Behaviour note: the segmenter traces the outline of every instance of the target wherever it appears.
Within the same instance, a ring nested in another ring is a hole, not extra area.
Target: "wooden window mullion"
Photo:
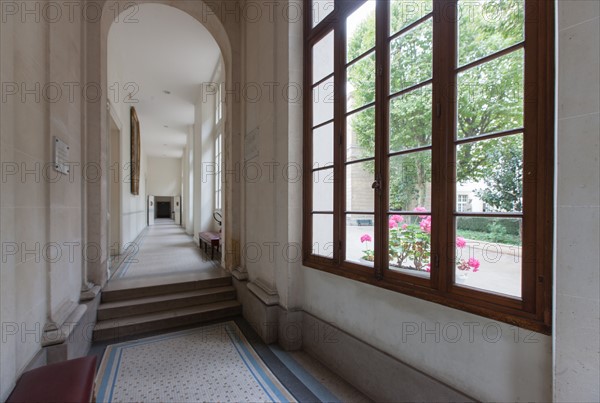
[[[433,287],[438,288],[442,294],[447,293],[449,285],[452,281],[453,253],[451,247],[453,236],[453,205],[455,175],[453,167],[455,162],[452,146],[456,115],[456,87],[454,71],[456,56],[456,14],[456,0],[435,0],[433,14],[434,21],[433,38],[433,79],[432,170],[432,196],[432,213],[433,217],[432,242],[432,267],[431,280]]]
[[[304,127],[303,150],[303,176],[304,180],[303,187],[303,223],[302,234],[303,238],[302,251],[303,261],[309,261],[312,254],[312,244],[313,242],[312,231],[312,151],[313,145],[311,132],[312,124],[312,96],[307,96],[313,92],[308,88],[311,88],[312,74],[312,66],[313,62],[312,57],[310,37],[312,25],[312,5],[310,0],[305,0],[304,15],[304,24],[303,24],[305,41],[303,49],[303,54],[305,65],[303,76],[304,91],[303,102]],[[311,178],[309,181],[305,178]]]
[[[522,286],[521,290],[523,309],[530,312],[534,311],[536,302],[536,277],[535,264],[536,248],[535,237],[536,220],[535,207],[537,203],[536,198],[536,168],[531,169],[529,161],[537,161],[537,152],[536,148],[538,131],[537,112],[537,84],[535,80],[537,74],[538,16],[537,1],[528,1],[525,10],[525,37],[524,108],[523,155],[523,205],[522,210],[523,214],[522,225]]]
[[[389,44],[388,39],[390,2],[383,2],[377,3],[376,16],[376,97],[375,146],[375,182],[379,185],[375,192],[375,228],[376,240],[375,251],[376,255],[375,264],[375,274],[378,279],[383,279],[385,271],[389,265],[388,250],[388,240],[389,234],[387,224],[387,213],[389,181],[387,167],[386,151],[388,147],[388,128],[389,124],[387,118],[388,110],[387,97],[389,85]]]
[[[346,32],[344,21],[346,19],[342,16],[337,18],[334,27],[335,31],[334,36],[334,86],[335,90],[334,99],[335,103],[334,108],[334,189],[334,259],[339,266],[343,262],[345,246],[343,244],[345,237],[345,228],[343,224],[344,212],[343,206],[346,198],[344,189],[345,183],[343,164],[343,150],[345,143],[345,131],[343,123],[343,118],[344,100],[346,92],[345,79],[345,73],[343,64],[345,36]]]

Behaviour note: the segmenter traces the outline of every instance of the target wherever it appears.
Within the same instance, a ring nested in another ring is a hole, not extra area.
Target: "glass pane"
[[[376,33],[375,26],[375,14],[376,2],[372,0],[367,1],[347,18],[346,24],[347,46],[347,61],[348,63],[375,46]]]
[[[346,260],[361,264],[367,266],[373,267],[374,255],[374,243],[375,239],[374,230],[374,215],[362,215],[350,214],[346,216]]]
[[[481,0],[477,1],[467,0],[460,0],[458,10],[459,50],[459,65],[461,66],[509,47],[524,40],[524,0]]]
[[[522,261],[521,255],[521,241],[522,219],[511,218],[458,217],[456,233],[455,283],[462,285],[521,298]]]
[[[458,138],[466,138],[501,131],[523,127],[524,87],[524,51],[521,49],[461,73],[458,77]]]
[[[390,157],[389,162],[389,211],[430,211],[431,207],[431,151],[427,150],[398,156]]]
[[[312,26],[314,27],[319,24],[322,20],[334,10],[334,0],[312,0]]]
[[[375,99],[375,52],[373,52],[347,68],[347,111],[349,112],[374,101]]]
[[[390,32],[392,35],[423,17],[433,11],[433,0],[392,0],[390,3],[391,10],[390,27]]]
[[[334,72],[334,32],[332,31],[315,44],[312,51],[313,65],[313,83],[315,83]]]
[[[432,78],[433,74],[433,19],[431,18],[390,42],[390,93],[392,94],[428,80]]]
[[[333,146],[334,148],[333,123],[331,123],[313,130],[313,164],[312,168],[315,169],[333,165],[334,153]]]
[[[408,274],[429,277],[431,260],[431,216],[427,215],[415,216],[391,215],[388,222],[389,232],[389,244],[390,270],[399,271]]]
[[[375,141],[375,106],[374,106],[348,116],[347,121],[346,144],[347,148],[346,153],[346,160],[350,161],[358,159],[369,158],[374,157]]]
[[[315,126],[326,121],[333,119],[334,103],[334,79],[331,77],[313,89],[313,126]]]
[[[371,188],[374,180],[374,160],[347,165],[346,170],[346,211],[363,212],[374,212],[374,190]]]
[[[432,89],[431,84],[392,99],[390,102],[389,143],[389,152],[396,152],[410,149],[418,147],[431,145],[432,131]]]
[[[523,138],[522,134],[518,134],[494,139],[459,145],[457,149],[457,212],[461,207],[466,208],[465,212],[521,212],[523,201]]]
[[[328,212],[333,211],[334,176],[333,169],[322,170],[313,172],[313,211]]]
[[[314,214],[312,222],[313,227],[312,232],[312,254],[322,256],[329,258],[333,258],[334,245],[333,238],[333,214]]]

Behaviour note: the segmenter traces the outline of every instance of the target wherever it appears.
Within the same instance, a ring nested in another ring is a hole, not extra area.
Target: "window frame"
[[[214,141],[215,180],[214,187],[214,209],[217,213],[222,211],[222,196],[223,194],[222,189],[223,185],[222,180],[223,158],[223,110],[222,87],[222,83],[216,83],[215,108],[215,125],[216,129]]]
[[[454,142],[458,69],[456,65],[457,37],[456,0],[434,0],[433,79],[433,106],[439,109],[432,114],[432,173],[432,187],[437,195],[432,201],[431,214],[436,224],[431,236],[432,269],[430,278],[426,279],[386,270],[388,228],[383,221],[387,214],[387,191],[376,192],[374,209],[375,231],[375,269],[343,261],[345,221],[344,195],[345,191],[343,153],[345,149],[345,82],[345,18],[362,5],[363,1],[352,2],[336,0],[334,10],[317,25],[312,28],[312,0],[305,0],[304,21],[304,102],[303,262],[305,266],[511,324],[547,334],[551,334],[552,298],[552,254],[554,150],[554,31],[554,3],[543,0],[525,0],[525,37],[523,47],[525,51],[524,154],[522,296],[520,300],[488,291],[455,286],[452,273],[454,254],[441,246],[454,238],[454,217],[467,216],[474,213],[454,211],[457,199],[454,174]],[[334,165],[333,258],[312,255],[312,46],[334,29]],[[387,153],[389,74],[389,7],[377,5],[376,64],[378,70],[376,86],[375,150],[375,171],[383,189],[387,189]]]

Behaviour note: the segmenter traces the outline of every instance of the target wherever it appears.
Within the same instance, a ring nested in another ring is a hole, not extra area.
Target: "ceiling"
[[[175,8],[159,4],[141,4],[133,17],[139,22],[133,23],[126,23],[121,19],[113,23],[109,33],[108,56],[109,98],[117,92],[110,89],[112,84],[118,82],[121,94],[117,97],[120,103],[133,88],[139,91],[132,96],[140,102],[134,104],[140,121],[141,141],[147,156],[181,158],[186,142],[186,135],[194,121],[194,105],[200,94],[201,83],[210,81],[220,58],[220,50],[215,40],[205,27],[191,16]],[[126,87],[125,83],[135,83],[135,86]]]

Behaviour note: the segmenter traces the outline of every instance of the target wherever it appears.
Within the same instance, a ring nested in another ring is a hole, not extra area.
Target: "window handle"
[[[378,180],[377,180],[372,183],[372,189],[378,190],[381,189],[381,182]]]

